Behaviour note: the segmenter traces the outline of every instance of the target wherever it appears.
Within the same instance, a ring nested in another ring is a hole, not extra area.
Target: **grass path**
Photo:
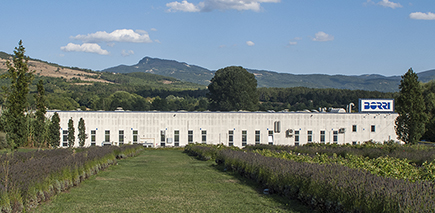
[[[114,166],[83,182],[77,187],[71,188],[69,192],[60,194],[47,203],[41,205],[35,212],[311,212],[306,207],[296,202],[273,195],[262,195],[262,189],[254,183],[229,172],[223,172],[212,162],[199,161],[183,153],[179,150],[145,150],[139,156],[120,161],[118,165]]]

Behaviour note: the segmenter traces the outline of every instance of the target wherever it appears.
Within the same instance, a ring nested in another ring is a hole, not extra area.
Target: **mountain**
[[[142,72],[156,74],[175,78],[183,81],[195,83],[203,85],[209,85],[210,79],[214,76],[214,72],[204,68],[197,66],[193,65],[189,65],[186,63],[178,62],[174,60],[167,60],[155,58],[145,57],[137,64],[132,66],[121,65],[103,70],[103,72],[122,73]]]
[[[302,86],[312,88],[335,88],[340,89],[363,90],[387,92],[397,92],[401,77],[399,76],[392,76],[388,77],[376,74],[355,76],[339,75],[314,74],[300,75],[276,72],[264,70],[246,69],[256,76],[258,87],[278,87],[285,88]],[[156,74],[166,76],[173,77],[183,81],[196,83],[204,85],[208,85],[215,72],[195,65],[190,65],[184,62],[178,62],[174,60],[168,60],[155,58],[145,57],[136,64],[130,66],[122,65],[102,70],[104,72],[120,73],[143,72]],[[435,79],[435,69],[418,73],[419,81],[426,82]]]

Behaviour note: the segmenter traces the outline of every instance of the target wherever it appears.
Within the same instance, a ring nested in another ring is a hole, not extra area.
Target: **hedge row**
[[[272,157],[267,157],[257,154],[249,152],[229,150],[222,150],[218,152],[216,161],[224,165],[228,169],[237,171],[243,175],[269,187],[270,191],[282,194],[291,198],[296,198],[314,207],[323,212],[431,212],[435,207],[435,183],[427,181],[421,181],[413,183],[409,181],[397,179],[380,177],[364,171],[350,168],[336,164],[317,164],[291,161]]]
[[[284,151],[280,151],[264,149],[258,149],[251,151],[254,153],[269,157],[273,157],[300,162],[327,164],[339,164],[351,168],[367,170],[373,174],[380,176],[408,180],[413,182],[423,180],[435,181],[435,161],[427,162],[423,163],[421,166],[417,166],[405,158],[395,158],[387,156],[384,156],[376,158],[371,158],[355,155],[347,154],[343,157],[339,155],[333,154],[332,156],[328,156],[325,154],[317,154],[314,156],[303,154]]]
[[[381,177],[367,171],[350,168],[339,164],[320,164],[303,162],[302,158],[310,156],[298,155],[300,162],[264,156],[252,152],[240,150],[233,150],[208,146],[190,145],[186,150],[189,154],[200,156],[216,156],[216,162],[223,165],[229,170],[233,170],[264,185],[269,188],[270,192],[278,193],[293,199],[298,199],[322,212],[432,212],[435,207],[435,183],[427,181],[412,182],[405,180]],[[202,159],[209,159],[200,157]]]
[[[116,147],[111,146],[107,147],[96,147],[76,149],[59,149],[21,153],[17,152],[9,154],[0,155],[0,212],[22,212],[34,208],[41,202],[49,200],[51,196],[59,193],[79,184],[83,180],[117,162],[115,157],[125,156],[123,157],[132,156],[143,147],[139,145]]]
[[[261,150],[265,149],[279,151],[283,151],[307,154],[313,156],[317,154],[324,154],[331,156],[335,154],[344,157],[348,154],[366,157],[372,159],[386,156],[403,159],[407,159],[411,163],[413,163],[419,166],[426,162],[432,162],[435,158],[435,148],[422,145],[401,145],[392,143],[384,144],[378,144],[367,142],[361,145],[353,145],[345,144],[347,145],[330,144],[312,143],[302,146],[284,146],[264,145],[248,146],[244,148],[247,150]]]

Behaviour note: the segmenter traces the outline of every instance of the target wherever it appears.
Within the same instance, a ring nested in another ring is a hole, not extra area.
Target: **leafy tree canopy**
[[[250,73],[242,67],[232,66],[217,70],[208,87],[209,91],[208,95],[209,101],[209,107],[211,110],[230,111],[246,110],[253,111],[258,109],[259,96],[257,90],[257,81],[255,78],[254,74]]]

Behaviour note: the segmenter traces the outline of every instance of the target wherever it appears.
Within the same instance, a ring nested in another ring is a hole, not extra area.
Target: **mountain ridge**
[[[328,88],[375,91],[388,92],[397,92],[401,77],[399,76],[386,76],[378,74],[346,75],[309,74],[298,74],[282,73],[274,71],[250,69],[246,68],[248,72],[253,73],[256,77],[258,87],[280,87],[284,88],[293,87]],[[147,72],[176,78],[180,80],[204,85],[208,85],[215,71],[211,70],[195,65],[190,65],[184,62],[179,62],[175,60],[162,59],[158,58],[153,58],[146,56],[140,60],[137,64],[131,65],[120,65],[102,70],[102,72],[124,73],[137,72]],[[425,71],[418,73],[420,81],[425,82],[435,79],[435,69]]]

